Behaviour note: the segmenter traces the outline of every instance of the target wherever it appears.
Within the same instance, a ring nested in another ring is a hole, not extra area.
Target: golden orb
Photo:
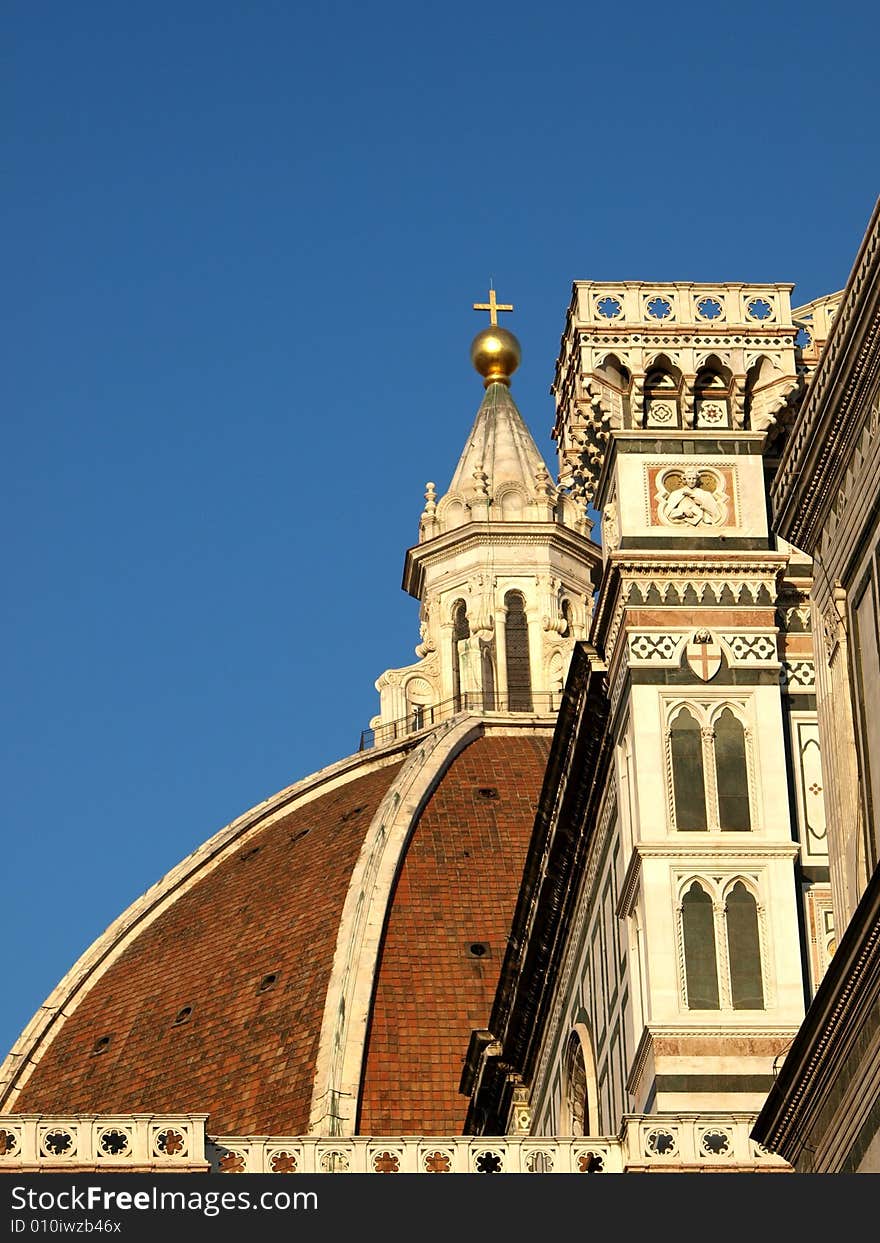
[[[495,324],[480,331],[473,340],[470,353],[473,366],[484,378],[484,385],[487,389],[492,383],[498,382],[509,386],[511,376],[521,362],[521,347],[515,335]]]

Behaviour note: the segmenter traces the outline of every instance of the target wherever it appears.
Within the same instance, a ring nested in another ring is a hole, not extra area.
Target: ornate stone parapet
[[[661,1170],[672,1172],[723,1170],[790,1172],[791,1167],[784,1160],[766,1150],[749,1136],[756,1117],[751,1113],[707,1115],[696,1114],[628,1115],[624,1117],[621,1143],[623,1164],[626,1172]]]
[[[789,284],[716,284],[577,281],[574,286],[552,388],[556,401],[556,419],[553,434],[559,455],[561,483],[594,495],[612,432],[645,428],[665,434],[691,429],[765,432],[785,418],[804,381],[795,339],[801,329],[792,320]]]
[[[614,1139],[535,1138],[524,1136],[482,1138],[466,1137],[379,1137],[358,1136],[339,1139],[292,1137],[221,1137],[208,1146],[213,1171],[224,1173],[515,1173],[622,1173],[622,1144]]]
[[[500,1137],[247,1136],[205,1137],[205,1114],[76,1116],[22,1115],[0,1116],[0,1172],[124,1170],[130,1172],[205,1172],[225,1174],[418,1173],[618,1173],[642,1170],[789,1170],[788,1164],[749,1139],[754,1114],[627,1115],[617,1137],[536,1137],[523,1134]]]
[[[114,1169],[132,1172],[208,1172],[209,1168],[205,1153],[205,1125],[208,1114],[145,1114],[119,1115],[66,1115],[24,1114],[0,1116],[0,1172],[71,1171]]]

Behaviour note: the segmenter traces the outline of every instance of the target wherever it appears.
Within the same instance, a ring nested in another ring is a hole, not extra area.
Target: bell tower
[[[805,982],[799,928],[817,926],[829,894],[823,815],[813,794],[821,788],[807,604],[811,562],[768,528],[766,482],[774,470],[778,433],[792,416],[804,369],[788,285],[575,283],[553,384],[561,482],[601,514],[603,573],[591,635],[599,667],[606,669],[621,869],[615,915],[627,953],[619,987],[632,999],[632,1032],[615,1102],[609,1094],[602,1130],[617,1126],[622,1114],[713,1108],[758,1109],[772,1081],[774,1063],[798,1027],[808,992],[825,967],[815,952]],[[595,1048],[599,1067],[607,1050]]]
[[[403,588],[421,602],[418,662],[404,668],[386,671],[377,681],[381,712],[371,723],[377,743],[433,725],[458,712],[552,716],[557,710],[574,643],[588,634],[599,549],[589,538],[591,527],[583,498],[554,482],[510,392],[511,378],[520,362],[521,348],[515,335],[498,324],[498,314],[512,312],[511,304],[499,304],[492,288],[487,303],[474,304],[474,310],[489,311],[490,322],[471,342],[471,361],[483,380],[484,395],[448,489],[439,497],[434,482],[427,483],[417,545],[406,551]]]

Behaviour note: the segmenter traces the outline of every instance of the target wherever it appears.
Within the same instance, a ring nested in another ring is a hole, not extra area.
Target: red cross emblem
[[[712,679],[719,670],[721,666],[722,657],[721,648],[709,632],[698,632],[688,644],[686,648],[686,661],[691,670],[703,681],[707,682]]]

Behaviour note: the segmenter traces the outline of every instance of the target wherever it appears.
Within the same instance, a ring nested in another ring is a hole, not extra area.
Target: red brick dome
[[[461,1132],[468,1102],[456,1092],[471,1029],[487,1025],[549,749],[549,728],[524,728],[506,736],[472,720],[450,724],[413,742],[344,760],[268,800],[211,839],[127,911],[82,958],[37,1014],[5,1065],[2,1111],[21,1113],[207,1112],[212,1135],[294,1135],[327,1130],[327,1113],[353,1095],[345,1130],[377,1134]]]

